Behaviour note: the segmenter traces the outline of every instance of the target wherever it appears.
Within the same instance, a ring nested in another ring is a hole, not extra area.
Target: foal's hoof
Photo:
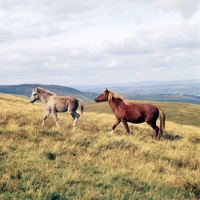
[[[156,136],[152,136],[152,139],[157,140],[157,137]]]
[[[165,140],[167,139],[163,136],[159,139],[161,140]]]

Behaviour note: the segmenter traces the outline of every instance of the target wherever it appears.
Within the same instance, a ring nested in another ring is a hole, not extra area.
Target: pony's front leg
[[[44,126],[45,121],[49,115],[50,114],[50,110],[46,110],[46,111],[43,118],[42,126]]]
[[[117,119],[112,128],[111,134],[112,134],[117,125],[121,122],[119,119]]]

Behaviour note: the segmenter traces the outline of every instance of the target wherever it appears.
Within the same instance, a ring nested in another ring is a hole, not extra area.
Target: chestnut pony
[[[159,132],[159,137],[163,137],[164,130],[165,126],[165,115],[163,111],[159,108],[153,105],[149,104],[132,103],[126,100],[125,100],[117,94],[114,93],[106,89],[97,97],[95,99],[96,102],[101,102],[108,101],[109,104],[115,115],[117,119],[112,128],[111,135],[113,131],[120,122],[122,122],[126,130],[130,135],[131,136],[128,124],[127,122],[136,123],[141,123],[145,122],[153,128],[154,132],[154,139],[158,139],[158,134]],[[160,114],[160,130],[159,127],[155,124],[158,118]]]

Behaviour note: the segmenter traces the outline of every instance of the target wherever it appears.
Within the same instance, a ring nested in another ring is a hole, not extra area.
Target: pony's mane
[[[47,93],[49,95],[56,95],[56,94],[48,90],[43,89],[43,88],[38,87],[34,89],[33,90],[33,91],[37,91],[43,93]]]
[[[107,89],[108,95],[108,101],[112,100],[113,98],[116,99],[122,100],[126,105],[129,105],[131,103],[129,101],[123,98],[119,95],[110,91],[108,91]],[[106,90],[104,91],[105,93],[106,91]]]

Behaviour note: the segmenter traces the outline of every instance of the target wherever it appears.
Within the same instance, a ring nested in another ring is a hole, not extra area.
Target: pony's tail
[[[161,108],[157,108],[159,109],[160,119],[160,136],[163,137],[164,136],[163,133],[164,135],[165,123],[165,114],[162,110]]]
[[[81,114],[83,114],[84,110],[84,104],[82,100],[78,99],[77,99],[79,102],[81,106]]]

